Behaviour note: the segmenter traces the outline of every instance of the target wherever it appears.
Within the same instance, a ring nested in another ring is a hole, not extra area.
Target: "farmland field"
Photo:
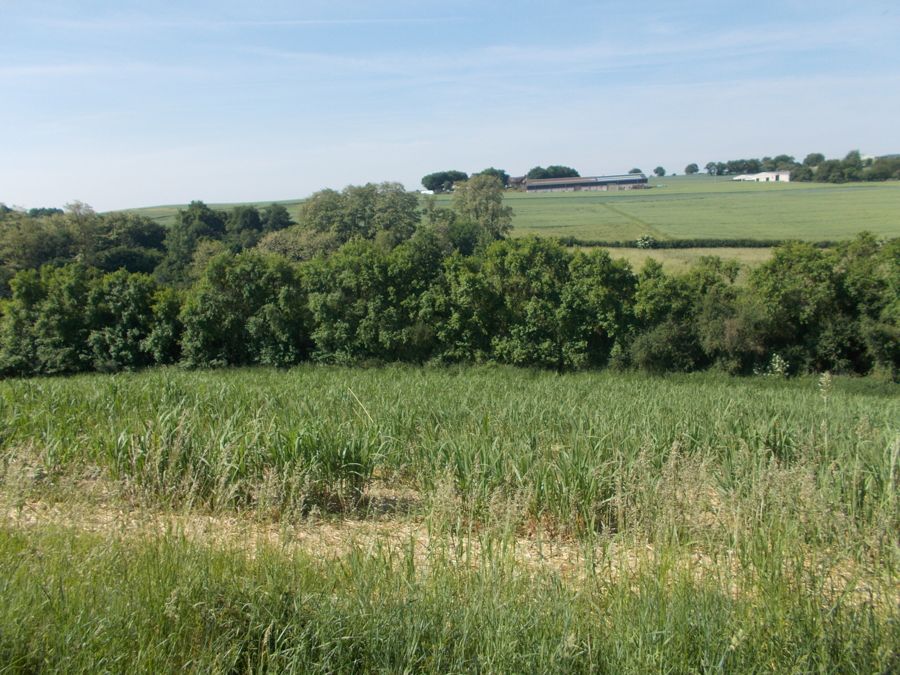
[[[653,258],[662,264],[664,269],[670,273],[679,273],[686,272],[704,256],[716,256],[726,260],[734,260],[741,264],[744,270],[748,270],[770,259],[773,248],[741,248],[737,247],[666,249],[652,249],[620,248],[607,248],[612,259],[622,258],[628,261],[634,270],[639,270],[648,259]]]
[[[643,235],[650,235],[659,239],[724,238],[828,240],[848,239],[864,229],[885,237],[900,237],[900,182],[843,184],[839,185],[815,183],[763,184],[733,182],[728,177],[684,176],[652,180],[653,189],[612,193],[583,192],[543,194],[507,193],[506,201],[514,210],[514,236],[537,235],[608,241],[632,240]],[[173,222],[178,206],[163,206],[134,210],[166,224]],[[295,200],[282,202],[296,219],[302,201]],[[450,196],[440,196],[439,201],[448,202]]]
[[[835,185],[813,183],[773,184],[736,183],[726,178],[717,179],[705,177],[660,178],[650,190],[613,193],[561,193],[541,195],[512,193],[507,201],[516,211],[516,233],[577,237],[582,239],[627,240],[646,234],[662,239],[707,238],[733,238],[831,240],[848,238],[865,229],[884,236],[900,236],[900,183]]]
[[[162,368],[141,373],[0,381],[0,660],[14,671],[104,669],[113,671],[200,670],[589,672],[804,671],[888,672],[896,668],[900,620],[897,482],[900,477],[900,402],[896,385],[860,378],[729,378],[710,374],[657,378],[610,372],[567,375],[502,368],[346,368],[306,366],[286,371],[257,369],[198,372]]]

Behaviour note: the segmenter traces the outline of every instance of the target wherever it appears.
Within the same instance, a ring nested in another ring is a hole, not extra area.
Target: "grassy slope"
[[[663,249],[647,250],[627,248],[607,248],[612,258],[623,258],[628,261],[634,270],[639,270],[648,259],[653,258],[662,264],[665,270],[671,273],[678,273],[685,272],[703,256],[716,256],[726,260],[735,260],[748,268],[754,267],[768,260],[772,254],[772,248],[746,248],[725,247],[717,248]]]
[[[275,671],[592,672],[888,672],[895,669],[898,634],[896,469],[898,404],[895,385],[842,377],[822,386],[814,379],[729,378],[708,374],[662,378],[605,372],[564,376],[503,368],[433,369],[410,368],[352,369],[307,366],[286,372],[262,369],[200,372],[169,371],[0,381],[0,659],[16,670],[151,672],[186,670],[238,672],[267,665]],[[328,511],[328,495],[343,493],[365,467],[367,493],[380,482],[410,499],[411,511],[361,512],[331,500],[332,515],[308,517],[310,503]],[[209,528],[167,526],[154,515],[142,526],[140,505],[166,517],[212,518]],[[107,487],[95,494],[101,518],[88,522],[76,507],[98,481]],[[223,536],[226,524],[242,519],[259,527],[256,539]],[[384,525],[385,539],[357,538],[366,522]],[[42,505],[54,500],[63,522],[42,519]],[[346,553],[320,545],[330,537],[344,537]],[[554,565],[559,550],[583,552]]]
[[[848,238],[865,229],[887,236],[900,236],[900,183],[842,185],[737,183],[724,179],[702,177],[661,179],[651,190],[620,193],[560,193],[548,195],[514,194],[508,201],[517,213],[517,234],[540,234],[577,237],[587,239],[624,240],[647,234],[663,239],[694,238],[736,238],[828,240]]]
[[[515,235],[535,234],[605,240],[628,240],[646,234],[661,238],[738,238],[827,240],[848,238],[865,229],[884,236],[900,236],[900,183],[833,185],[810,183],[776,184],[736,183],[727,178],[717,179],[705,176],[669,177],[654,181],[652,190],[615,193],[561,193],[537,195],[512,192],[506,198],[515,211]],[[134,210],[166,223],[171,223],[179,206],[161,206]],[[301,200],[282,202],[296,218]]]

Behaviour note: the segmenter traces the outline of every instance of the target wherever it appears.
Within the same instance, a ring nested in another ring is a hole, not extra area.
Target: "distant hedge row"
[[[771,248],[784,245],[791,240],[779,239],[752,239],[740,238],[736,239],[720,238],[677,239],[663,240],[647,237],[634,240],[621,240],[615,241],[587,239],[567,236],[557,238],[560,244],[567,247],[602,248],[673,249],[710,248]],[[824,241],[809,242],[811,246],[818,248],[831,248],[837,245],[836,241],[822,240]]]

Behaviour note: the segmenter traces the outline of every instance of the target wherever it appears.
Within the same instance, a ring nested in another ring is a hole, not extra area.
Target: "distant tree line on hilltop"
[[[64,214],[32,215],[7,209],[0,214],[0,267],[4,275],[0,305],[0,375],[9,376],[119,370],[178,363],[191,367],[258,364],[288,366],[308,360],[332,363],[403,361],[418,363],[503,363],[565,371],[600,367],[635,368],[655,372],[719,368],[731,373],[824,371],[900,374],[900,239],[881,242],[866,234],[827,250],[803,243],[786,243],[738,285],[738,264],[706,257],[685,274],[668,274],[652,259],[639,271],[601,249],[574,252],[547,238],[508,239],[513,213],[503,202],[502,179],[483,173],[457,184],[449,206],[408,193],[393,182],[319,191],[304,203],[296,224],[280,205],[217,210],[194,201],[168,230],[146,218],[129,214],[97,214],[82,204],[71,205]]]
[[[709,162],[705,167],[708,174],[721,176],[748,174],[773,171],[790,171],[792,181],[810,181],[836,183],[870,181],[900,180],[900,154],[875,158],[862,158],[858,150],[850,151],[843,159],[826,159],[822,153],[810,153],[800,163],[791,155],[781,155],[759,159],[743,159],[724,162]]]
[[[464,172],[453,170],[448,170],[428,174],[422,178],[421,183],[425,189],[438,193],[445,193],[453,190],[455,184],[464,182],[469,179],[469,175]],[[579,172],[573,168],[559,165],[552,165],[545,168],[538,165],[527,172],[526,177],[530,179],[563,178],[580,176]],[[506,170],[490,167],[472,175],[472,177],[485,175],[496,177],[504,187],[509,185],[510,177]]]

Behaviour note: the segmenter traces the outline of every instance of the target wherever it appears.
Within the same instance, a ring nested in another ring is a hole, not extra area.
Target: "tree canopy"
[[[560,165],[552,165],[545,168],[537,166],[528,171],[526,177],[530,179],[568,178],[576,177],[580,177],[579,172],[573,168]]]
[[[486,169],[474,175],[485,175],[497,177],[500,180],[504,187],[508,185],[510,177],[508,173],[504,170],[491,167]]]
[[[428,190],[438,193],[448,192],[452,190],[455,183],[467,180],[469,175],[464,172],[453,170],[447,170],[429,174],[423,177],[421,183]]]
[[[348,186],[343,191],[325,190],[316,193],[303,203],[300,216],[300,225],[307,229],[323,233],[329,233],[342,243],[354,238],[377,239],[385,245],[393,246],[410,237],[420,221],[419,200],[417,195],[406,191],[402,184],[386,182],[379,184],[368,184],[360,186]]]

